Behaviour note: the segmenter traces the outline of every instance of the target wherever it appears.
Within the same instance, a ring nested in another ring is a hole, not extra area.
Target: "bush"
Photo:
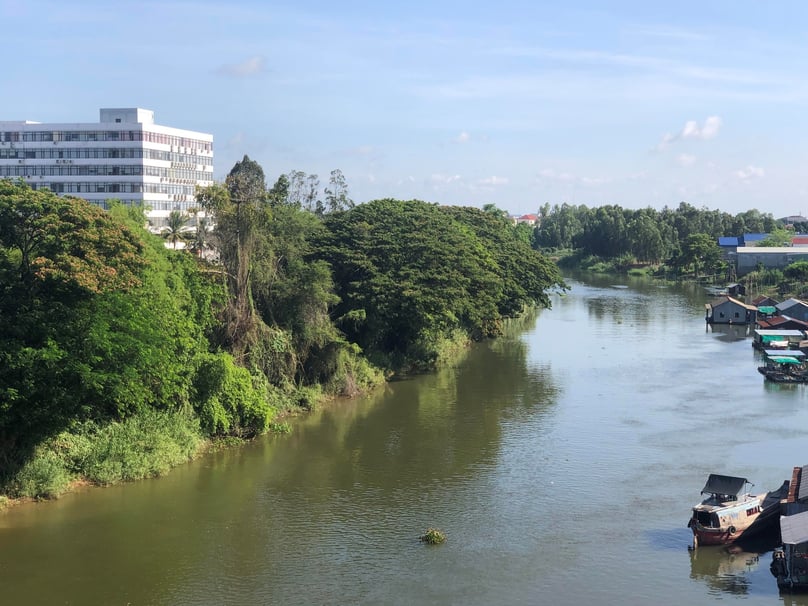
[[[203,430],[210,435],[228,435],[247,436],[265,432],[275,412],[270,387],[265,377],[251,374],[247,369],[236,365],[231,355],[223,353],[207,355],[199,366],[194,383],[196,407]]]
[[[72,478],[70,474],[56,453],[45,448],[39,448],[34,455],[15,475],[9,485],[9,495],[16,498],[25,497],[38,499],[45,498],[55,498],[67,491]]]
[[[145,478],[161,476],[177,465],[190,460],[198,451],[202,441],[198,421],[185,415],[148,411],[120,423],[112,423],[102,427],[92,436],[88,438],[89,448],[84,447],[79,439],[75,443],[80,446],[72,453],[72,460],[78,472],[94,483],[105,485]]]

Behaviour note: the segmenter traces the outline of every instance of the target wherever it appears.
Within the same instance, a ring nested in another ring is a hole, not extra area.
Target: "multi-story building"
[[[213,184],[213,135],[155,124],[153,111],[137,108],[101,108],[99,123],[41,123],[26,121],[0,121],[0,178],[22,179],[34,189],[47,188],[60,195],[71,195],[82,198],[106,208],[109,200],[116,199],[125,204],[144,205],[152,227],[159,230],[172,210],[187,212],[195,208],[195,188]]]

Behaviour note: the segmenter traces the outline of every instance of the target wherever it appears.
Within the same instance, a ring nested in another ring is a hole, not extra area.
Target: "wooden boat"
[[[808,510],[800,513],[781,516],[780,521],[782,548],[776,549],[773,554],[770,570],[777,580],[778,588],[782,591],[796,592],[797,591],[808,591]]]
[[[780,508],[780,500],[786,496],[788,484],[787,480],[778,490],[755,495],[746,490],[747,485],[751,486],[747,479],[716,474],[710,474],[701,494],[706,495],[704,499],[692,508],[692,516],[688,524],[694,535],[694,547],[701,545],[726,545],[734,542],[742,537],[754,534],[766,528],[778,519]]]
[[[765,361],[765,365],[758,367],[758,370],[767,380],[779,383],[808,383],[808,369],[804,360],[804,353],[800,351],[787,351],[779,352],[775,350],[766,350]]]

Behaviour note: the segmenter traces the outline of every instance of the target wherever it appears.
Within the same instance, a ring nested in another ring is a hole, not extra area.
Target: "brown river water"
[[[497,341],[477,345],[455,364],[432,374],[392,383],[370,397],[336,403],[294,423],[290,435],[270,436],[238,449],[211,454],[158,479],[103,489],[88,489],[54,501],[0,512],[0,604],[86,605],[315,604],[666,604],[808,604],[808,597],[781,596],[768,569],[774,540],[734,549],[703,547],[691,553],[687,519],[709,472],[748,477],[759,491],[778,487],[796,465],[808,464],[808,393],[804,386],[765,385],[744,327],[707,329],[703,320],[706,294],[697,286],[662,286],[640,280],[589,277],[572,280],[570,293],[553,296],[553,306]],[[432,526],[443,530],[449,539],[441,546],[425,546],[417,538]]]

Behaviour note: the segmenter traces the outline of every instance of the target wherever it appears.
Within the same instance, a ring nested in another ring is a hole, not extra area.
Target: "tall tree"
[[[329,212],[336,212],[350,209],[355,205],[348,195],[348,188],[346,180],[341,170],[335,169],[330,172],[329,186],[325,190],[326,210]]]

